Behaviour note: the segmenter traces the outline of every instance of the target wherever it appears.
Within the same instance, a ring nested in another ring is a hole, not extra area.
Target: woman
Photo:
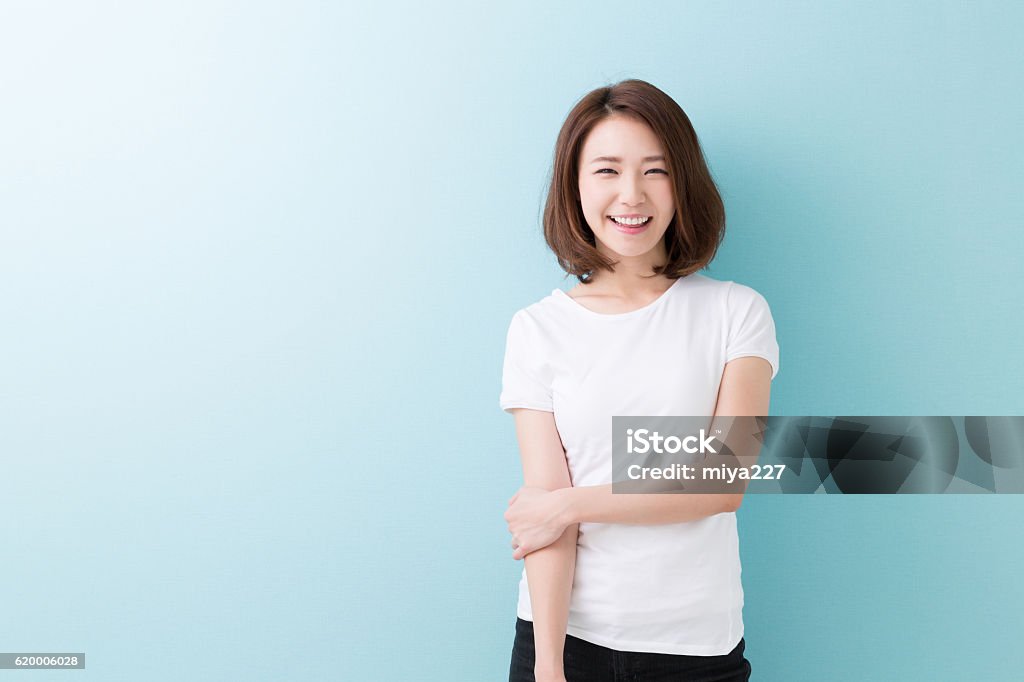
[[[687,115],[668,95],[642,80],[628,80],[589,93],[572,109],[559,134],[544,218],[545,238],[562,268],[580,281],[570,292],[559,290],[514,314],[508,331],[500,406],[514,415],[525,481],[506,511],[515,559],[524,558],[509,681],[692,680],[747,680],[751,669],[743,654],[742,590],[735,513],[743,494],[611,494],[611,416],[616,415],[768,415],[770,382],[779,368],[773,319],[765,299],[750,287],[697,274],[712,260],[725,232],[724,208]]]

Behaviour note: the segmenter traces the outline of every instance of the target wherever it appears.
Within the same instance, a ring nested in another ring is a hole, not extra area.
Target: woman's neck
[[[584,286],[587,291],[628,299],[644,298],[646,294],[662,292],[672,285],[672,280],[663,275],[655,274],[653,268],[655,264],[664,264],[665,259],[651,258],[649,253],[639,257],[624,257],[612,254],[612,259],[617,261],[614,272],[600,270],[593,274],[590,281]]]

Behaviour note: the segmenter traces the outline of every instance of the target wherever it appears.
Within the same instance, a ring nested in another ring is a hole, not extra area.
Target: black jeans
[[[681,655],[644,652],[625,652],[609,649],[567,634],[563,658],[566,682],[745,682],[750,679],[751,665],[744,656],[745,642],[743,638],[731,652],[725,655],[709,656]],[[511,659],[509,682],[535,682],[534,671],[535,661],[533,623],[517,617],[515,637]]]

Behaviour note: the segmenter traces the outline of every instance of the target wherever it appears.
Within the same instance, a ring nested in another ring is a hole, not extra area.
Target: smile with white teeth
[[[627,226],[636,226],[641,225],[650,220],[650,216],[639,218],[622,218],[614,216],[609,216],[609,218],[619,224]]]

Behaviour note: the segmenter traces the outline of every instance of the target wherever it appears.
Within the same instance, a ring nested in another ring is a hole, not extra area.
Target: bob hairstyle
[[[663,237],[668,260],[663,266],[653,266],[654,273],[677,279],[702,269],[713,259],[724,236],[725,226],[725,211],[722,199],[708,169],[698,138],[685,112],[673,99],[656,87],[642,80],[628,79],[612,85],[596,89],[584,96],[569,113],[557,137],[551,180],[543,216],[544,238],[556,256],[561,268],[585,284],[590,282],[595,271],[603,268],[613,273],[615,263],[598,252],[594,234],[584,217],[579,192],[579,157],[586,137],[598,122],[612,116],[628,116],[647,124],[664,147],[675,207],[674,216]]]

